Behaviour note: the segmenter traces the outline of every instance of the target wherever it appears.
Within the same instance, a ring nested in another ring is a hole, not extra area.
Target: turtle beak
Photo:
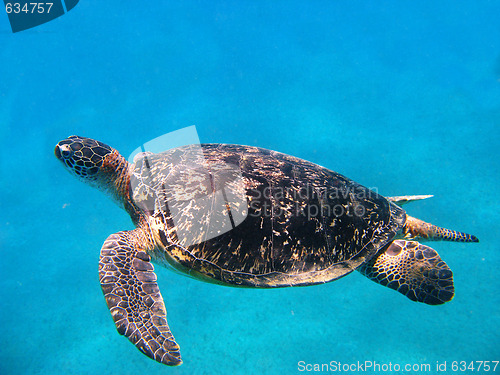
[[[59,144],[58,143],[55,147],[54,152],[55,156],[60,160],[62,160],[62,156]]]

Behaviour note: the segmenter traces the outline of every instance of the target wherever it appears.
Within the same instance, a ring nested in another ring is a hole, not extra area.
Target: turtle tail
[[[409,239],[429,241],[436,240],[441,240],[457,242],[479,242],[479,240],[476,236],[465,233],[443,228],[434,225],[415,218],[410,216],[407,216],[406,222],[403,228],[403,234],[405,238]]]

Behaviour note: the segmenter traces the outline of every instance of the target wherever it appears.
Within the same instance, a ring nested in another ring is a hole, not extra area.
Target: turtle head
[[[115,150],[109,146],[93,139],[77,136],[72,136],[59,142],[56,146],[54,151],[55,155],[65,166],[69,171],[78,177],[90,181],[97,181],[99,172],[102,167],[107,156],[112,155]]]
[[[78,136],[71,136],[57,143],[54,151],[55,155],[64,165],[69,172],[91,185],[96,187],[109,193],[120,203],[128,200],[128,162],[120,155],[118,151],[103,143],[89,138]]]

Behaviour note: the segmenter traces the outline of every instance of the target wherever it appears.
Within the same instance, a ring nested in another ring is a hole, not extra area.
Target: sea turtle
[[[386,198],[337,173],[312,163],[284,154],[255,147],[224,144],[208,144],[184,146],[155,154],[148,152],[139,153],[131,164],[113,148],[96,140],[78,136],[71,136],[55,146],[55,156],[77,177],[108,192],[130,215],[137,229],[112,234],[105,241],[100,252],[99,277],[105,298],[119,333],[126,336],[143,353],[159,362],[169,365],[181,365],[180,350],[167,324],[165,306],[157,284],[152,261],[185,273],[194,278],[223,285],[266,288],[309,285],[330,282],[357,270],[372,280],[400,292],[412,300],[434,305],[450,301],[454,295],[452,272],[435,250],[414,240],[439,240],[479,242],[475,236],[440,228],[407,215],[400,205],[428,196],[407,196]]]

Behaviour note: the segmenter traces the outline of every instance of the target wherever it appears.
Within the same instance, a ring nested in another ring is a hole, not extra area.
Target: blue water
[[[0,189],[0,374],[302,374],[299,364],[374,362],[381,364],[447,364],[447,373],[453,374],[452,361],[500,361],[500,248],[498,244],[500,157],[500,4],[496,1],[344,1],[202,2],[193,1],[126,4],[112,0],[101,3],[82,0],[73,10],[55,21],[12,35],[6,14],[0,16],[0,136],[3,141],[0,158],[2,175]],[[455,273],[456,298],[440,307],[418,304],[355,273],[333,283],[315,287],[274,290],[243,290],[210,285],[156,267],[172,330],[181,347],[184,365],[170,369],[147,358],[116,331],[99,286],[97,266],[101,244],[110,233],[134,228],[127,215],[104,195],[73,179],[53,156],[54,144],[74,133],[106,142],[127,156],[143,143],[162,134],[196,124],[200,141],[261,146],[300,157],[337,171],[385,195],[434,194],[435,198],[408,206],[409,214],[434,223],[478,235],[480,244],[432,243]],[[397,373],[371,370],[366,373]]]

